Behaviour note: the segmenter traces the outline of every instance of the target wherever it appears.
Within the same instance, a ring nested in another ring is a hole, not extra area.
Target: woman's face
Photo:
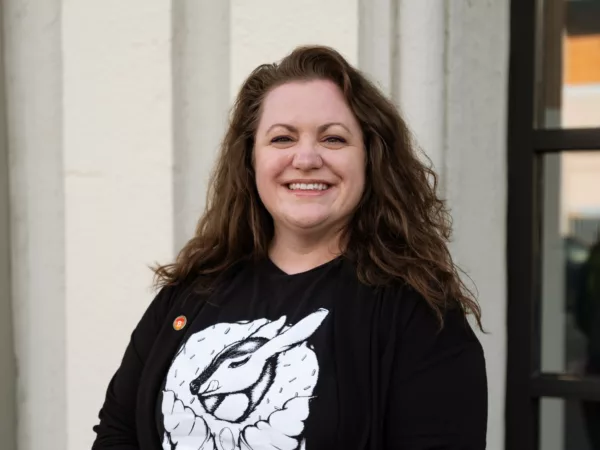
[[[365,183],[365,152],[362,133],[359,123],[346,103],[341,91],[333,82],[322,80],[304,82],[291,82],[273,89],[265,98],[255,140],[254,159],[257,187],[261,200],[273,218],[276,230],[284,229],[297,233],[316,232],[327,232],[345,225],[361,199]]]

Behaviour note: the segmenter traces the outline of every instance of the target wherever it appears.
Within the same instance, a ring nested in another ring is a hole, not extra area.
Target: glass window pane
[[[540,4],[538,35],[537,58],[536,126],[544,128],[579,128],[600,126],[600,0],[542,0]]]
[[[571,400],[545,398],[540,401],[540,422],[539,449],[548,450],[600,450],[600,403]]]
[[[541,225],[540,309],[541,317],[540,330],[541,348],[540,367],[543,372],[565,373],[584,376],[600,376],[600,151],[592,152],[568,152],[543,156],[540,172],[541,202]]]

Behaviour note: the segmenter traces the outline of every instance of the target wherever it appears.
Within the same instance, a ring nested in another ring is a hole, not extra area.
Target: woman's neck
[[[336,258],[341,254],[339,234],[330,236],[323,236],[317,239],[313,238],[311,239],[306,236],[300,236],[289,233],[276,232],[271,244],[269,251],[269,257],[273,263],[286,273],[293,274],[304,272],[324,264]]]

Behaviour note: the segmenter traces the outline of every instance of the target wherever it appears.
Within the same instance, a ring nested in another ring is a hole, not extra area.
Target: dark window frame
[[[560,152],[588,150],[600,150],[600,128],[580,129],[538,129],[534,127],[536,113],[535,109],[536,67],[537,53],[540,49],[536,41],[539,16],[537,0],[511,0],[510,13],[510,42],[507,158],[508,164],[507,259],[508,294],[507,315],[507,354],[505,426],[505,449],[510,450],[537,450],[539,446],[539,420],[540,398],[547,397],[600,401],[600,381],[573,377],[564,374],[540,373],[540,306],[539,302],[540,232],[541,191],[539,183],[543,155]]]

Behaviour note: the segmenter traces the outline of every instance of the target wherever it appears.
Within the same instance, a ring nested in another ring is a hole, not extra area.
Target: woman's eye
[[[338,136],[331,136],[326,138],[325,137],[325,142],[334,144],[339,143],[345,143],[346,141],[346,140]]]
[[[292,139],[290,137],[286,136],[277,136],[271,140],[271,143],[287,143],[292,141]]]

